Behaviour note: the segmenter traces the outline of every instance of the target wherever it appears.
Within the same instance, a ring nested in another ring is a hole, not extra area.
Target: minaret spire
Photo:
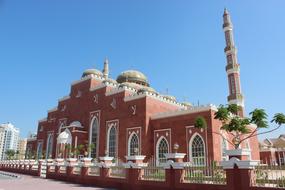
[[[242,94],[240,83],[240,66],[237,59],[237,50],[235,46],[233,34],[233,25],[231,21],[230,15],[227,9],[225,8],[223,16],[223,28],[225,35],[226,42],[226,46],[224,50],[226,55],[227,64],[226,66],[226,70],[228,78],[229,89],[228,104],[236,104],[241,107],[241,112],[240,110],[239,114],[242,118],[244,115],[244,98]]]
[[[105,58],[104,64],[103,75],[104,78],[107,79],[109,75],[109,62],[108,58]]]

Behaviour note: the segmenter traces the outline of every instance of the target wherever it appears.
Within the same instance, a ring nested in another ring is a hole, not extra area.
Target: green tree
[[[240,117],[238,114],[240,108],[237,104],[227,105],[228,106],[221,105],[218,110],[215,114],[215,118],[222,122],[221,130],[226,131],[233,138],[230,140],[226,138],[227,141],[231,144],[237,149],[242,142],[252,137],[262,134],[268,133],[276,130],[282,126],[285,122],[285,116],[283,113],[279,113],[275,114],[271,122],[277,124],[278,126],[271,130],[260,133],[258,133],[259,129],[264,128],[268,128],[267,115],[264,109],[256,109],[250,112],[250,118]],[[248,126],[251,124],[255,124],[256,128],[253,130]],[[220,135],[222,134],[215,132]]]
[[[15,155],[16,154],[15,150],[9,149],[5,151],[5,153],[7,157],[8,160],[12,159]]]

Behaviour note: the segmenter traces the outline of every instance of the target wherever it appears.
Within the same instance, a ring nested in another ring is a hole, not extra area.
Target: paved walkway
[[[110,190],[112,189],[100,188],[83,186],[76,184],[67,183],[62,181],[57,181],[49,179],[44,179],[42,178],[25,175],[19,175],[20,177],[19,179],[13,178],[15,179],[0,178],[0,190],[56,190],[54,189],[63,190]]]

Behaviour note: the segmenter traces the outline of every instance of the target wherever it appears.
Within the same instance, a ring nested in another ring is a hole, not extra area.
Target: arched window
[[[108,152],[110,157],[116,157],[117,140],[117,132],[115,127],[114,126],[109,129],[108,138]]]
[[[38,159],[42,159],[42,142],[38,142],[37,153],[37,157]]]
[[[192,161],[195,166],[204,166],[205,164],[205,147],[204,142],[200,135],[196,135],[192,140],[191,144],[190,142],[191,148],[190,152],[192,157]]]
[[[51,134],[48,134],[47,144],[46,157],[47,158],[51,158],[52,154],[53,140],[53,134],[49,133]]]
[[[90,144],[93,144],[94,145],[91,150],[90,156],[93,158],[97,158],[98,155],[97,154],[98,146],[99,144],[98,140],[99,130],[99,126],[97,118],[94,118],[92,124],[90,132]]]
[[[250,150],[251,150],[250,146],[250,142],[248,138],[245,142],[245,149]],[[250,153],[248,157],[249,160],[251,160],[251,151],[249,151]]]
[[[226,137],[221,137],[221,144],[222,158],[223,161],[228,160],[228,156],[225,154],[225,150],[229,149],[228,148],[228,144],[226,139],[224,138]]]
[[[129,146],[128,144],[129,149],[128,153],[130,157],[131,156],[138,155],[139,153],[139,139],[137,135],[138,134],[133,133],[129,138]],[[137,148],[137,153],[136,151]]]
[[[165,163],[167,160],[165,156],[165,153],[169,153],[169,146],[167,141],[164,137],[162,138],[157,143],[157,153],[156,151],[157,160],[158,164],[163,163]]]

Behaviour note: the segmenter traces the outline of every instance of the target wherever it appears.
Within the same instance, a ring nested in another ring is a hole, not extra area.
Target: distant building
[[[272,164],[285,165],[285,134],[281,134],[278,138],[268,138],[259,143],[260,149],[260,159],[263,163]]]
[[[15,150],[15,153],[18,149],[19,137],[20,130],[16,128],[10,123],[6,123],[4,124],[0,124],[0,150],[1,150],[0,154],[0,158],[1,160],[6,159],[6,157],[5,152],[8,150]]]
[[[23,138],[25,139],[20,139],[19,141],[19,145],[18,149],[19,153],[18,155],[18,159],[23,160],[21,159],[25,159],[26,150],[27,142],[27,138]]]

